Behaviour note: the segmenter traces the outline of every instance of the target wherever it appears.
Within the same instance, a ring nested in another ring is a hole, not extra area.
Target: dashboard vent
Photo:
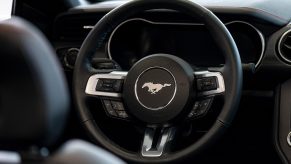
[[[288,31],[284,33],[281,37],[279,41],[278,46],[279,55],[280,55],[282,59],[290,64],[291,64],[291,30],[288,30]]]
[[[93,14],[95,15],[89,14],[85,14],[79,15],[81,14],[68,14],[66,15],[62,15],[57,18],[54,25],[54,38],[59,41],[83,41],[94,25],[101,19],[103,15],[99,14]]]

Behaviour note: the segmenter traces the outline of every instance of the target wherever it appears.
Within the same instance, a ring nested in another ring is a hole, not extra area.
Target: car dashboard
[[[123,70],[129,70],[134,63],[143,57],[155,53],[167,53],[179,56],[183,59],[191,61],[191,65],[197,69],[209,66],[219,66],[225,64],[221,51],[214,42],[206,28],[200,21],[183,14],[174,11],[157,10],[146,12],[129,19],[121,24],[115,29],[111,29],[110,34],[103,48],[106,52],[103,57],[115,60]],[[254,5],[250,2],[243,5],[231,2],[227,3],[218,3],[205,1],[205,4],[221,19],[228,29],[233,37],[237,45],[246,75],[252,75],[257,74],[251,78],[261,77],[251,81],[258,82],[255,87],[263,87],[265,83],[258,84],[265,77],[258,74],[266,74],[266,70],[277,72],[277,69],[285,71],[289,69],[289,60],[284,57],[280,51],[281,44],[277,44],[288,27],[288,18],[282,10],[283,15],[275,15],[277,11],[273,9],[269,11],[264,8],[256,8],[256,5],[263,5],[268,6],[269,1]],[[106,13],[115,7],[125,2],[123,1],[109,1],[93,5],[73,8],[68,11],[57,16],[53,23],[52,42],[54,45],[57,53],[66,70],[72,70],[74,61],[77,53],[81,46],[82,42],[93,27]],[[267,83],[265,89],[275,86],[284,76],[280,70],[277,78],[273,78],[274,82]],[[268,64],[268,60],[273,61]],[[267,69],[272,66],[271,70]],[[99,52],[96,52],[97,57]]]

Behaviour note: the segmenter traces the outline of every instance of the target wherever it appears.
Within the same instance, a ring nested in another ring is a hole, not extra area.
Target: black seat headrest
[[[29,23],[19,18],[13,18],[6,21],[0,22],[0,109],[0,146],[7,145],[10,147],[23,147],[31,145],[35,145],[46,146],[54,142],[59,136],[64,126],[69,107],[69,93],[61,67],[52,48],[41,32]]]

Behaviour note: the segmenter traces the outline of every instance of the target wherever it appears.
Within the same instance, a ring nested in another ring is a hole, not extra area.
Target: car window
[[[2,20],[9,19],[11,17],[13,2],[13,0],[1,0],[0,3],[0,21]]]

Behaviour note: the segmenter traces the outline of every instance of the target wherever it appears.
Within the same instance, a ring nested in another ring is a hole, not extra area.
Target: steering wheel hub
[[[142,106],[148,109],[153,110],[160,110],[164,108],[170,104],[174,98],[176,94],[177,87],[175,78],[171,72],[165,68],[159,67],[152,67],[142,72],[136,81],[135,88],[135,94],[136,98]]]
[[[171,120],[184,113],[188,106],[190,98],[194,102],[194,93],[193,83],[194,79],[193,70],[185,61],[175,56],[164,54],[156,54],[144,58],[137,62],[128,73],[124,86],[124,96],[123,98],[130,113],[138,119],[148,123],[164,123]]]

